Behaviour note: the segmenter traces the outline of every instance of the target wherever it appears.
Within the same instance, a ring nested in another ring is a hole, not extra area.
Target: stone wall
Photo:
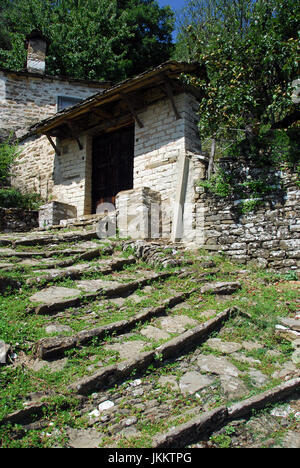
[[[70,205],[58,202],[51,202],[40,207],[38,221],[39,219],[39,227],[43,229],[50,227],[54,225],[59,225],[61,220],[65,220],[69,219],[76,218],[77,214],[76,208]]]
[[[19,154],[12,168],[11,185],[21,190],[22,193],[34,192],[40,194],[43,200],[48,201],[53,195],[54,180],[53,178],[55,153],[47,138],[44,136],[38,137],[32,136],[19,145]]]
[[[76,207],[78,216],[91,213],[91,136],[84,135],[79,137],[83,149],[80,149],[75,139],[67,139],[59,141],[58,144],[61,154],[60,156],[56,155],[53,170],[53,190],[52,199]]]
[[[170,100],[166,99],[157,102],[139,114],[144,127],[135,126],[134,171],[134,189],[141,189],[145,187],[160,193],[161,207],[163,212],[162,237],[170,237],[174,221],[175,205],[180,205],[181,215],[183,222],[183,232],[187,239],[194,241],[198,234],[196,227],[196,216],[194,198],[194,184],[203,174],[205,167],[204,163],[196,156],[200,151],[200,140],[198,134],[196,113],[198,106],[196,99],[191,94],[183,93],[175,97],[175,103],[181,119],[176,119]],[[73,139],[56,140],[61,155],[56,154],[46,137],[30,137],[20,145],[22,150],[14,170],[15,174],[11,183],[23,191],[34,191],[40,193],[45,201],[56,201],[77,207],[78,216],[91,213],[92,171],[92,135],[78,135],[83,149],[79,149],[77,142]],[[180,193],[177,197],[178,186]]]
[[[90,203],[85,198],[85,183],[86,175],[85,171],[84,152],[79,152],[75,142],[64,142],[62,150],[62,157],[57,156],[54,150],[45,136],[31,136],[20,142],[20,153],[12,169],[12,186],[20,189],[23,193],[34,192],[39,193],[45,201],[54,200],[77,206],[79,214],[90,213]],[[83,82],[46,76],[39,76],[31,73],[0,71],[0,139],[6,137],[9,133],[21,130],[38,121],[53,115],[57,112],[57,102],[58,96],[70,97],[84,99],[96,93],[102,89],[101,83]],[[107,88],[107,83],[102,85]],[[73,151],[72,156],[69,151]]]
[[[8,209],[0,207],[0,232],[24,232],[29,231],[34,228],[38,227],[38,211],[33,211],[16,208],[10,208]]]
[[[181,119],[176,120],[170,100],[166,99],[150,106],[143,112],[139,116],[144,125],[143,129],[136,126],[135,137],[134,182],[134,188],[148,187],[152,190],[160,193],[163,220],[162,227],[162,237],[170,238],[174,222],[175,205],[180,203],[181,217],[183,221],[183,234],[186,239],[195,240],[197,236],[194,208],[194,184],[202,175],[204,163],[194,156],[201,152],[201,147],[197,125],[197,115],[198,103],[193,95],[186,93],[175,96],[175,104]],[[177,198],[177,192],[182,189],[181,203]]]
[[[23,193],[34,192],[39,193],[45,202],[56,201],[77,207],[78,216],[85,214],[90,214],[91,206],[91,138],[86,135],[80,137],[80,141],[83,149],[79,149],[77,142],[73,139],[67,139],[56,142],[61,154],[56,154],[53,148],[45,136],[38,137],[36,136],[29,137],[20,144],[20,153],[16,162],[13,167],[13,175],[11,179],[12,186],[20,189]]]
[[[299,271],[300,263],[300,189],[296,182],[296,174],[287,171],[275,174],[271,172],[270,176],[275,180],[275,176],[282,182],[279,186],[276,180],[274,190],[263,198],[257,208],[248,213],[241,213],[242,200],[235,198],[223,198],[209,194],[201,189],[197,196],[196,206],[201,212],[201,217],[198,221],[198,229],[203,235],[203,246],[208,250],[214,252],[222,252],[241,263],[245,264],[251,261],[259,266],[284,272]]]
[[[9,72],[0,70],[0,138],[4,138],[11,132],[26,128],[33,124],[50,116],[57,112],[57,102],[58,96],[73,97],[73,98],[84,99],[96,93],[102,89],[101,83],[86,83],[46,76],[39,76],[34,74],[18,72]]]

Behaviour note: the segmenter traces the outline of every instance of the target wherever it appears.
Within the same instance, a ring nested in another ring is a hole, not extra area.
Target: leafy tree
[[[23,69],[26,58],[26,54],[23,43],[26,35],[33,29],[40,29],[51,41],[47,59],[47,73],[51,75],[65,75],[77,78],[119,80],[136,74],[169,58],[173,48],[171,35],[174,27],[174,20],[173,13],[169,7],[160,8],[156,0],[12,0],[7,2],[6,7],[0,11],[0,24],[6,25],[8,32],[6,42],[0,41],[0,66],[15,69]]]
[[[297,0],[190,0],[181,18],[181,26],[176,52],[178,58],[197,61],[202,65],[204,73],[201,78],[187,76],[186,80],[199,88],[202,96],[199,111],[199,128],[202,139],[213,139],[217,142],[218,154],[240,159],[241,169],[246,159],[248,168],[254,168],[247,176],[241,171],[241,181],[235,173],[235,165],[224,172],[221,164],[216,164],[215,172],[210,179],[201,184],[212,193],[225,197],[237,194],[239,199],[245,197],[250,199],[247,209],[252,210],[259,197],[263,198],[270,190],[278,191],[275,181],[271,190],[267,177],[259,180],[256,169],[274,168],[269,173],[276,173],[277,169],[288,166],[293,167],[300,177],[299,120],[298,99],[292,96],[294,83],[300,77],[297,56],[300,5]]]
[[[2,48],[6,49],[9,45],[7,26],[7,25],[3,18],[3,14],[7,8],[9,4],[9,0],[1,0],[0,7],[0,49]]]
[[[189,78],[191,82],[200,88],[203,98],[200,108],[200,128],[202,135],[224,138],[231,138],[237,129],[242,129],[250,138],[262,131],[278,128],[287,128],[299,120],[299,113],[296,102],[292,100],[293,83],[299,76],[297,53],[300,4],[295,0],[191,0],[183,16],[177,49],[177,57],[199,61],[206,71],[206,79]]]

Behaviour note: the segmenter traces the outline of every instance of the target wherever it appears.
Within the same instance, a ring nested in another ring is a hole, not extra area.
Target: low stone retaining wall
[[[276,188],[261,200],[259,205],[252,211],[248,213],[240,212],[243,201],[233,197],[220,197],[212,195],[200,188],[198,195],[197,206],[203,208],[203,214],[202,227],[204,235],[204,247],[208,250],[214,252],[223,252],[241,263],[245,264],[252,261],[265,268],[287,272],[300,270],[300,191],[296,178],[296,174],[288,173],[279,173],[280,187]]]
[[[6,233],[15,232],[26,232],[38,227],[38,211],[34,211],[21,209],[17,208],[0,208],[0,232],[8,232]]]

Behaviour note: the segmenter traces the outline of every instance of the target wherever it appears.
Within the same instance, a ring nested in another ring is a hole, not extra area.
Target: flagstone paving
[[[169,333],[181,333],[185,331],[187,329],[192,326],[196,326],[199,322],[184,315],[173,315],[175,316],[166,317],[162,319],[158,320],[158,322],[160,325],[162,329]]]
[[[31,302],[36,303],[51,304],[57,301],[61,301],[68,298],[74,298],[80,296],[81,291],[77,289],[62,287],[57,286],[57,287],[53,286],[53,287],[46,288],[36,293],[29,298]]]

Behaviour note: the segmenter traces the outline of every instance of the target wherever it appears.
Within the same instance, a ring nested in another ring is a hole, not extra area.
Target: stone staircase
[[[269,430],[262,435],[259,443],[274,446],[279,442],[272,440],[273,432],[283,420],[288,433],[280,446],[298,446],[300,405],[299,401],[300,379],[299,366],[288,358],[284,361],[280,352],[266,346],[263,323],[241,306],[249,282],[247,270],[224,270],[205,255],[189,256],[181,245],[170,245],[165,242],[126,241],[115,239],[99,240],[94,229],[84,231],[73,227],[73,231],[34,231],[27,235],[0,235],[0,287],[6,305],[19,299],[20,305],[13,318],[20,327],[25,323],[29,330],[25,341],[16,345],[14,335],[2,351],[3,369],[22,370],[37,382],[36,391],[20,396],[15,409],[11,404],[0,421],[0,429],[9,425],[20,424],[22,428],[10,428],[12,436],[25,440],[29,431],[36,431],[44,442],[45,427],[53,446],[62,446],[61,435],[66,438],[65,447],[194,447],[215,446],[231,434],[231,446],[253,447],[257,441],[246,432],[254,410],[258,412],[270,405],[286,404],[285,416],[268,415]],[[58,394],[65,401],[63,408],[73,416],[62,425],[53,411],[53,400]],[[238,336],[237,331],[248,327],[252,338],[247,340]],[[284,366],[287,371],[281,380],[277,377]],[[272,363],[270,369],[264,368],[265,361]],[[269,361],[264,357],[269,352]]]

